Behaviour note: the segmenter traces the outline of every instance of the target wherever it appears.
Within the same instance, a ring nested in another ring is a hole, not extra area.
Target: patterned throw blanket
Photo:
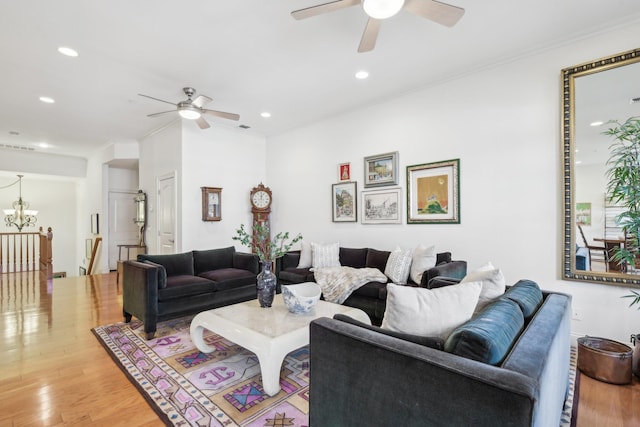
[[[342,304],[351,294],[355,290],[369,282],[375,281],[385,283],[387,282],[387,278],[378,268],[356,268],[342,266],[338,267],[316,268],[314,272],[315,279],[317,283],[321,288],[325,300],[333,303]]]

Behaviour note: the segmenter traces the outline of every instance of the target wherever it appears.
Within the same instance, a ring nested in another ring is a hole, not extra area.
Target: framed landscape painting
[[[372,187],[392,185],[398,185],[398,152],[392,152],[378,155],[365,157],[364,160],[365,188]]]
[[[332,218],[333,222],[353,222],[357,221],[357,187],[356,182],[350,182],[346,183],[332,184],[332,203],[333,209]]]
[[[401,210],[401,194],[402,190],[399,186],[398,188],[380,189],[362,191],[362,215],[361,224],[398,224],[402,223]]]
[[[460,223],[459,176],[459,159],[411,166],[407,166],[407,224],[419,224]]]

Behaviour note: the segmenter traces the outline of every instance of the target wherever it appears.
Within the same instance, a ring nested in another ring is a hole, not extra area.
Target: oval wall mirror
[[[562,70],[562,139],[563,161],[563,226],[564,234],[562,267],[564,279],[604,283],[618,285],[640,285],[640,268],[622,266],[610,259],[616,248],[625,244],[626,235],[615,219],[622,208],[611,203],[606,195],[608,162],[613,137],[602,134],[614,125],[608,121],[614,120],[622,123],[630,117],[640,117],[640,48]]]

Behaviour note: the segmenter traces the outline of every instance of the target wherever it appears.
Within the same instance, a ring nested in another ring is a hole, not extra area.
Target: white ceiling
[[[139,92],[175,103],[184,99],[182,87],[191,86],[215,100],[207,108],[238,113],[241,117],[238,123],[216,118],[207,119],[213,126],[242,124],[252,127],[248,132],[272,135],[389,98],[540,49],[640,18],[639,0],[545,0],[531,1],[495,0],[457,0],[450,2],[467,10],[457,26],[449,29],[404,11],[383,23],[375,51],[359,54],[356,50],[367,18],[359,6],[304,20],[294,20],[289,12],[328,1],[324,0],[79,0],[0,0],[0,144],[33,147],[42,141],[51,144],[50,152],[83,156],[113,140],[138,139],[175,119],[174,114],[149,119],[148,114],[171,109],[169,105],[137,96]],[[64,57],[56,51],[59,46],[69,46],[80,52],[77,58]],[[354,79],[355,71],[366,69],[371,75],[365,82]],[[40,95],[55,98],[55,104],[40,103]],[[273,116],[267,120],[259,114],[268,110]]]

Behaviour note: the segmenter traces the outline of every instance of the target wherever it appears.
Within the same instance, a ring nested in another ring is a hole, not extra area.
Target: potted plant
[[[299,234],[289,241],[290,237],[288,232],[279,232],[272,240],[270,237],[270,227],[268,223],[256,223],[253,227],[253,233],[248,232],[243,223],[236,231],[237,235],[231,238],[238,241],[244,246],[249,247],[260,259],[262,270],[257,277],[257,282],[258,298],[261,307],[271,307],[276,289],[277,279],[274,273],[271,271],[273,262],[290,250],[293,245],[302,239],[302,235]]]
[[[608,202],[621,206],[626,209],[617,216],[616,220],[625,233],[625,244],[615,250],[610,259],[623,267],[630,266],[635,268],[638,255],[638,232],[640,228],[640,117],[631,117],[623,123],[616,121],[609,121],[615,125],[603,133],[614,138],[610,146],[610,157],[607,162],[608,169],[606,175],[608,181],[607,186]]]

